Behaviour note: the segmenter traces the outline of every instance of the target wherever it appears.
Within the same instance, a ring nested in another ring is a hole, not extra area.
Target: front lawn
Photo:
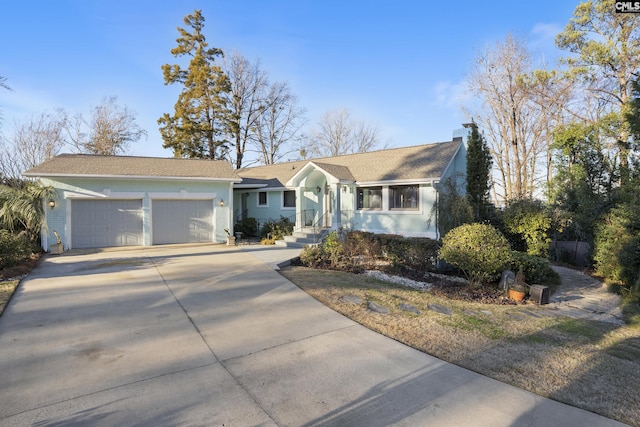
[[[640,427],[640,329],[627,326],[621,327],[607,323],[563,317],[544,307],[533,304],[519,305],[500,305],[448,298],[441,294],[394,285],[360,274],[292,266],[280,270],[285,277],[332,309],[375,331],[429,354],[523,389],[633,425]],[[389,309],[387,314],[377,313],[370,308],[370,302]]]

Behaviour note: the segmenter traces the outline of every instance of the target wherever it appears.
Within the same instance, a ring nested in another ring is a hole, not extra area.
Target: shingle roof
[[[25,172],[24,176],[96,176],[105,177],[109,176],[126,177],[174,178],[239,181],[239,177],[228,162],[220,160],[209,160],[121,156],[110,156],[75,154],[61,154]]]
[[[208,160],[122,156],[109,156],[74,154],[63,154],[48,160],[24,173],[25,176],[71,176],[171,178],[240,181],[245,185],[251,185],[273,187],[284,187],[289,180],[307,164],[311,162],[333,176],[341,180],[360,182],[369,182],[403,180],[428,180],[441,178],[461,144],[460,138],[453,141],[323,158],[303,160],[249,168],[235,171],[228,162],[220,160]]]
[[[360,182],[371,182],[401,180],[440,179],[462,143],[460,139],[454,139],[453,141],[390,149],[325,158],[304,160],[242,169],[237,172],[243,178],[242,184],[265,184],[269,187],[284,187],[286,183],[308,163],[312,162],[332,175],[339,179]]]

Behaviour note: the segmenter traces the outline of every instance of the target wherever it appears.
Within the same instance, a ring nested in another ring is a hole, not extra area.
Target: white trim
[[[57,173],[37,174],[26,173],[22,176],[31,177],[39,177],[48,178],[52,177],[59,178],[61,177],[66,178],[82,178],[105,179],[112,179],[141,180],[164,181],[169,180],[198,181],[210,181],[240,183],[242,179],[232,178],[222,178],[200,177],[165,176],[150,176],[142,175],[138,176],[134,175],[112,175],[90,174],[66,174],[62,173],[56,174]]]
[[[298,204],[297,195],[295,190],[290,190],[286,189],[281,191],[281,210],[295,210]],[[284,192],[293,192],[294,194],[294,201],[295,205],[293,207],[289,206],[284,206],[285,200]]]
[[[466,151],[466,146],[465,146],[464,139],[460,142],[460,143],[456,151],[450,159],[447,165],[443,170],[442,177],[446,175],[449,168],[455,161],[456,158],[462,147],[464,146]],[[435,181],[438,178],[434,178]]]
[[[382,215],[382,214],[389,215],[422,215],[424,212],[422,208],[418,209],[407,210],[395,209],[391,210],[373,209],[358,209],[354,210],[354,214],[359,214],[359,213],[363,214]]]
[[[149,192],[148,195],[150,200],[160,199],[171,200],[203,200],[216,199],[219,195],[216,193],[205,193],[201,192],[195,193],[188,192],[184,190],[177,192]]]
[[[259,189],[264,188],[268,186],[268,184],[242,184],[234,183],[233,186],[234,189]]]
[[[268,192],[287,191],[292,191],[296,189],[296,187],[269,187],[265,186],[265,187],[252,190],[249,190],[246,192],[255,193],[266,191]]]
[[[69,190],[64,190],[63,195],[64,199],[125,199],[144,199],[145,192],[113,192],[108,189],[104,189],[101,193],[88,190],[83,191]]]
[[[230,183],[229,188],[229,199],[226,205],[227,209],[227,216],[228,228],[230,231],[231,235],[235,235],[234,224],[234,212],[233,208],[234,206],[234,202],[233,183]],[[216,229],[214,224],[214,229],[213,231],[215,240]],[[214,213],[215,211],[215,205],[214,207]]]
[[[265,190],[256,192],[257,193],[256,202],[256,208],[268,208],[269,206],[269,199],[270,199],[269,195],[269,191],[263,191]],[[264,204],[260,204],[260,193],[263,192],[264,192],[266,196],[266,203]]]
[[[421,178],[419,179],[391,180],[358,182],[355,183],[356,187],[375,186],[388,186],[425,184],[426,185],[430,185],[434,180],[436,181],[440,178]]]

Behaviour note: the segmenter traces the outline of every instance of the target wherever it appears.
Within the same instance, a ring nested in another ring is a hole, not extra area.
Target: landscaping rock
[[[511,313],[505,313],[509,316],[516,320],[524,320],[525,318],[520,315],[521,314]]]
[[[368,307],[371,311],[382,314],[389,314],[390,310],[386,307],[382,305],[372,301],[368,302]]]
[[[531,311],[527,310],[523,310],[519,312],[535,318],[541,318],[542,316]]]
[[[426,290],[433,286],[429,283],[415,281],[407,278],[398,276],[394,276],[375,270],[367,270],[363,273],[378,280],[409,287],[416,289],[422,290]]]
[[[417,315],[421,314],[420,310],[416,307],[410,304],[408,304],[401,303],[398,307],[403,310],[406,311],[411,312]]]
[[[345,295],[339,298],[339,300],[343,302],[352,304],[357,305],[363,304],[363,300],[359,297],[355,295]]]
[[[488,310],[481,310],[481,313],[486,314],[484,315],[492,316],[493,314],[494,313]]]
[[[437,312],[441,314],[449,316],[452,315],[452,311],[450,308],[437,304],[430,304],[426,307],[429,309]]]

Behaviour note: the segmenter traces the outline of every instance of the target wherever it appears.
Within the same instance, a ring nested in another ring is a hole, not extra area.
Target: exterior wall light
[[[224,207],[225,204],[224,199],[221,199],[219,203],[220,208],[221,207]]]
[[[55,205],[56,204],[54,200],[50,200],[49,203],[48,202],[50,208],[53,209],[54,209]]]

